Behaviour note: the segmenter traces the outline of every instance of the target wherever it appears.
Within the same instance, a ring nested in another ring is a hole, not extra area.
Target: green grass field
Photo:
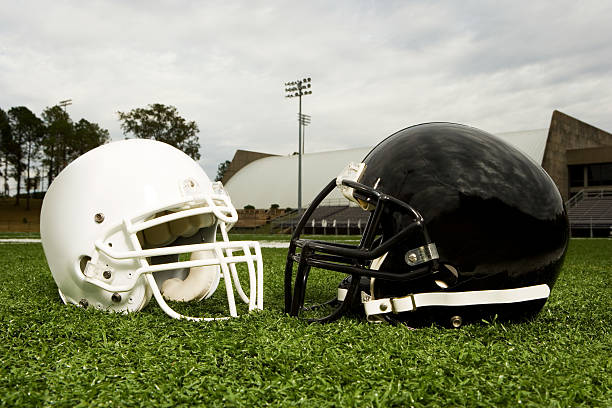
[[[169,319],[153,301],[143,311],[130,315],[117,315],[62,305],[39,244],[0,244],[0,406],[248,406],[311,406],[315,407],[362,406],[491,406],[612,407],[612,240],[572,240],[563,271],[547,305],[536,320],[519,324],[483,323],[451,330],[434,327],[412,330],[407,328],[368,324],[347,318],[329,325],[309,325],[282,314],[284,249],[264,249],[265,275],[265,311],[228,321],[197,323]],[[206,314],[206,302],[188,307],[190,311]]]

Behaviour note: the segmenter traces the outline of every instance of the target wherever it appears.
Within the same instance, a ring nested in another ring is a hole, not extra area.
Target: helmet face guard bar
[[[292,316],[298,316],[303,311],[308,277],[311,267],[335,271],[351,275],[352,279],[344,301],[340,302],[340,306],[326,317],[306,320],[313,322],[327,322],[335,320],[342,316],[359,297],[359,284],[361,276],[405,281],[420,278],[437,270],[437,259],[412,266],[407,265],[407,272],[401,273],[380,271],[369,267],[372,261],[383,256],[397,243],[410,236],[420,236],[427,246],[431,244],[421,215],[414,208],[403,202],[350,179],[333,179],[315,198],[300,220],[292,236],[288,252],[285,271],[285,312]],[[362,237],[358,245],[302,239],[300,237],[304,227],[318,206],[336,187],[343,189],[352,189],[351,193],[363,208],[372,209]],[[413,221],[391,237],[386,237],[380,242],[376,238],[382,215],[386,207],[394,207],[411,216]],[[297,272],[293,278],[294,263],[297,263]],[[299,247],[301,252],[296,253]]]
[[[259,243],[255,241],[230,241],[226,230],[238,220],[237,213],[220,183],[213,184],[215,194],[188,196],[179,201],[168,203],[162,207],[149,210],[111,226],[103,238],[95,241],[96,250],[82,273],[78,269],[75,274],[81,279],[108,292],[120,293],[130,291],[138,284],[140,277],[144,278],[157,302],[166,314],[174,318],[196,321],[224,320],[229,317],[194,317],[182,315],[171,308],[165,300],[154,278],[153,273],[170,270],[203,266],[218,265],[225,285],[230,317],[238,317],[234,295],[234,288],[242,301],[248,305],[248,310],[263,309],[263,262]],[[220,231],[223,241],[174,246],[165,246],[148,249],[143,249],[136,233],[158,225],[185,218],[209,213],[215,217],[214,231]],[[123,261],[137,261],[140,266],[129,274],[129,279],[121,284],[110,284],[96,277],[100,275],[98,260],[101,254],[119,264]],[[199,251],[211,251],[215,254],[214,258],[155,264],[150,263],[150,258],[155,256],[189,254]],[[106,239],[121,230],[130,241],[131,249],[119,251],[105,243]],[[246,264],[248,275],[248,293],[243,288],[235,265],[241,263]],[[170,214],[152,218],[155,214],[170,209]],[[75,269],[80,268],[75,263]],[[235,255],[234,251],[242,254]]]

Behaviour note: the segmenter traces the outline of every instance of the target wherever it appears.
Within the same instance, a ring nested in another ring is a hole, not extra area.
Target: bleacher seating
[[[313,213],[305,227],[305,233],[312,234],[338,234],[342,235],[349,234],[360,234],[367,223],[369,213],[358,207],[343,205],[334,205],[330,206],[319,206]],[[292,231],[300,220],[300,216],[295,212],[272,222],[272,230],[280,232],[280,231],[287,232]]]
[[[265,225],[271,220],[283,215],[286,211],[283,209],[274,208],[272,209],[237,209],[238,215],[238,221],[235,226],[236,228],[255,229]]]
[[[568,214],[572,236],[592,236],[607,237],[612,236],[612,189],[610,190],[583,190],[570,199],[567,203]],[[305,226],[304,233],[309,234],[327,234],[332,235],[361,234],[367,223],[370,213],[354,205],[338,205],[334,203],[330,205],[321,205],[316,209]],[[270,222],[271,226],[270,232],[292,233],[302,216],[295,210],[287,212],[280,210],[239,210],[239,222],[238,226],[248,228],[258,228]]]
[[[572,198],[567,204],[571,232],[572,236],[612,236],[612,190],[602,190],[592,191],[584,190]],[[310,234],[360,234],[367,223],[369,213],[356,206],[338,205],[319,206],[314,212],[306,226],[304,232]],[[294,211],[272,222],[272,231],[281,232],[291,232],[299,222],[300,216]]]
[[[601,190],[593,191],[583,190],[569,200],[567,204],[570,223],[570,227],[574,236],[609,236],[612,225],[612,190]]]

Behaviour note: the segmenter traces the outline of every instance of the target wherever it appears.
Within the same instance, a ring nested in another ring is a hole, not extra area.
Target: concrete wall
[[[595,147],[575,149],[568,149],[566,153],[567,157],[567,165],[586,164],[591,164],[608,163],[612,162],[612,146],[598,146],[600,147]]]
[[[555,110],[552,115],[547,142],[542,163],[543,168],[547,171],[556,184],[565,201],[569,198],[568,166],[567,153],[568,150],[590,148],[604,146],[612,146],[612,134],[604,131],[561,112]],[[603,149],[597,155],[599,160],[612,162],[612,151],[608,149]],[[605,157],[599,157],[603,154],[610,154],[608,161]],[[585,157],[585,161],[590,159]]]

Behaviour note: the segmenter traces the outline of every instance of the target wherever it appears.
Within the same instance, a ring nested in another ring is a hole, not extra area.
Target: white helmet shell
[[[174,318],[201,319],[183,316],[171,309],[163,298],[179,301],[201,300],[212,296],[222,276],[226,287],[230,316],[237,316],[232,280],[242,300],[249,304],[249,310],[263,308],[262,258],[259,243],[252,241],[229,241],[227,231],[237,220],[237,213],[221,183],[212,183],[201,167],[185,153],[165,143],[142,139],[130,139],[103,145],[86,153],[68,165],[55,179],[46,193],[41,210],[41,239],[49,266],[64,302],[118,312],[133,312],[141,310],[153,295],[164,311]],[[235,265],[239,262],[246,262],[249,276],[249,295],[242,288]],[[179,261],[179,254],[191,253],[190,260]],[[215,243],[217,231],[221,232],[223,240]],[[240,256],[234,256],[233,251],[241,251]]]

